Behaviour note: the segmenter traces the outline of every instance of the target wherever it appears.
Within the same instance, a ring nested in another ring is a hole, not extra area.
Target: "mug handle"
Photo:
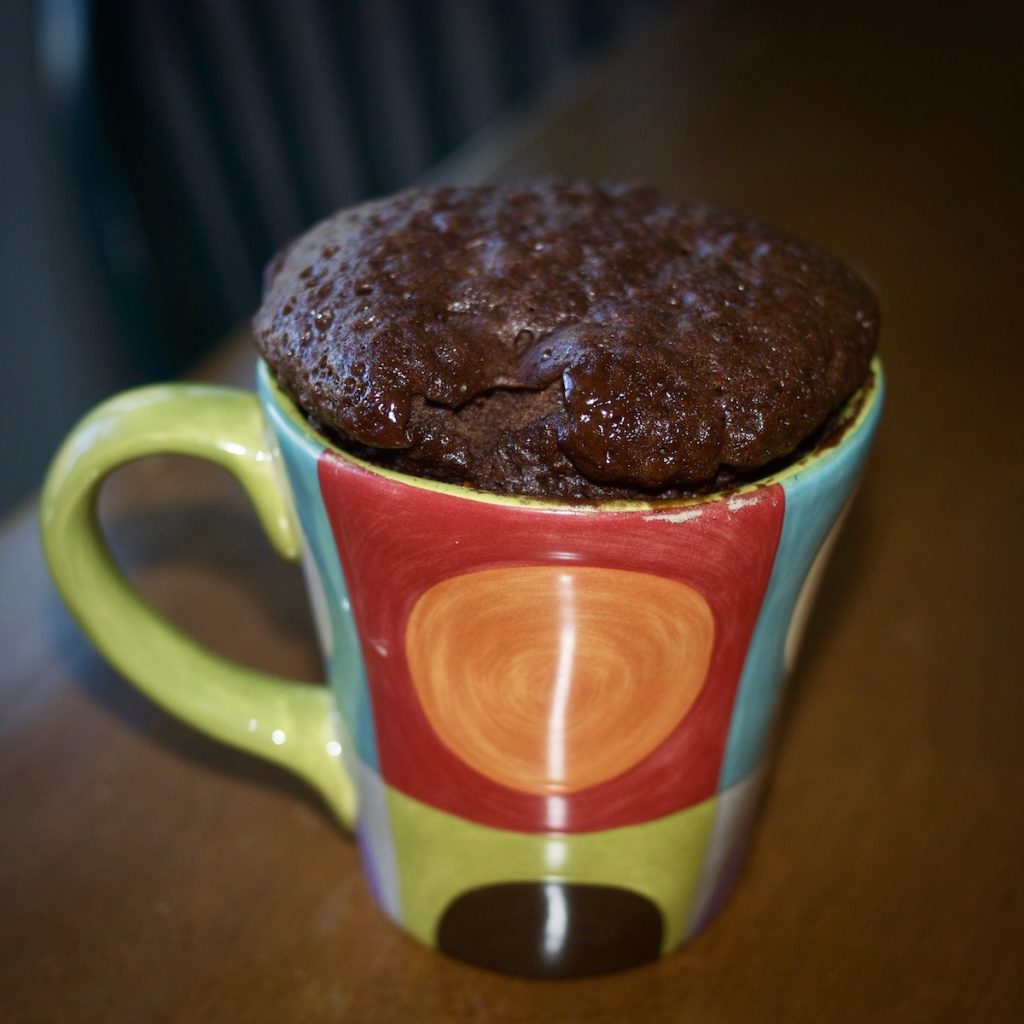
[[[97,494],[106,475],[125,463],[153,454],[179,454],[204,458],[230,471],[246,491],[275,550],[286,559],[297,560],[301,552],[300,530],[276,445],[271,441],[255,394],[201,383],[148,386],[120,394],[97,407],[77,425],[61,447],[49,471],[41,497],[41,537],[50,572],[69,609],[106,659],[148,696],[187,723],[220,740],[288,768],[316,787],[345,826],[353,827],[356,806],[355,785],[343,765],[329,688],[290,681],[237,665],[200,646],[146,603],[115,564],[100,530],[96,513]]]

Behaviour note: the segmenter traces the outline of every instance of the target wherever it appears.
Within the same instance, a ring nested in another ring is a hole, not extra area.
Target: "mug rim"
[[[257,390],[279,425],[294,435],[318,458],[324,450],[360,470],[398,484],[466,500],[524,509],[565,512],[641,512],[674,511],[733,500],[774,486],[826,465],[850,448],[877,414],[885,389],[885,375],[880,357],[876,354],[872,359],[865,382],[842,406],[835,428],[841,432],[838,440],[819,445],[775,472],[738,485],[700,495],[666,499],[610,499],[602,500],[541,498],[523,495],[502,494],[430,479],[382,467],[346,451],[312,427],[294,400],[282,390],[269,366],[263,358],[258,359],[256,368]]]

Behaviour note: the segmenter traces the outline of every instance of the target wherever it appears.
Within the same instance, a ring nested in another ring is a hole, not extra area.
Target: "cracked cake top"
[[[681,495],[730,484],[784,458],[813,437],[865,379],[877,339],[880,312],[872,292],[854,272],[827,254],[774,228],[709,207],[672,201],[641,185],[542,182],[516,186],[419,188],[342,211],[314,227],[279,254],[266,271],[264,298],[254,322],[256,343],[283,388],[330,439],[363,457],[405,472],[501,493],[584,499]]]

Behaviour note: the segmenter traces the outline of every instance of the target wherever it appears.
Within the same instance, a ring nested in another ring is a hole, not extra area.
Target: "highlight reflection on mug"
[[[676,580],[618,569],[568,566],[529,566],[485,570],[452,577],[430,587],[416,600],[406,626],[405,650],[414,690],[433,729],[447,748],[475,771],[507,787],[544,798],[548,829],[565,828],[567,796],[618,776],[658,748],[690,710],[705,682],[715,633],[711,609],[697,590]],[[675,939],[686,923],[675,919],[690,903],[711,821],[708,809],[685,812],[653,827],[637,825],[616,834],[513,836],[471,826],[469,835],[406,835],[402,824],[432,817],[427,806],[391,797],[390,818],[401,850],[418,850],[423,872],[436,875],[437,904],[425,907],[411,887],[399,885],[393,896],[405,925],[446,951],[478,963],[542,975],[619,968],[656,958],[667,938]],[[652,849],[656,859],[672,864],[672,881],[646,893],[617,884],[633,875],[647,875]],[[510,861],[509,838],[519,847]],[[469,884],[483,863],[485,874]]]
[[[510,788],[540,795],[569,794],[615,777],[658,747],[691,707],[706,677],[714,628],[708,603],[693,589],[673,580],[620,570],[572,567],[537,566],[490,570],[453,577],[434,586],[418,599],[406,627],[406,651],[414,687],[432,728],[451,751],[478,772]]]

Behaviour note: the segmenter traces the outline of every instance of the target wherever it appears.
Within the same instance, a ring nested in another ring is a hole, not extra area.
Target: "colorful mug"
[[[205,732],[292,769],[317,788],[342,822],[356,830],[372,890],[388,915],[422,942],[479,965],[525,975],[564,977],[619,969],[662,956],[701,928],[720,908],[736,874],[750,829],[778,698],[829,543],[859,477],[879,418],[884,384],[876,361],[868,384],[848,405],[840,435],[775,475],[725,493],[687,501],[574,504],[492,495],[389,472],[339,451],[314,432],[261,363],[257,395],[202,385],[161,385],[124,394],[99,407],[76,428],[54,462],[42,497],[42,530],[51,571],[69,606],[105,656],[157,702]],[[112,563],[93,517],[96,492],[105,475],[126,461],[161,451],[201,456],[230,469],[245,487],[277,551],[304,561],[327,669],[328,687],[301,686],[225,662],[188,640],[143,602]]]

